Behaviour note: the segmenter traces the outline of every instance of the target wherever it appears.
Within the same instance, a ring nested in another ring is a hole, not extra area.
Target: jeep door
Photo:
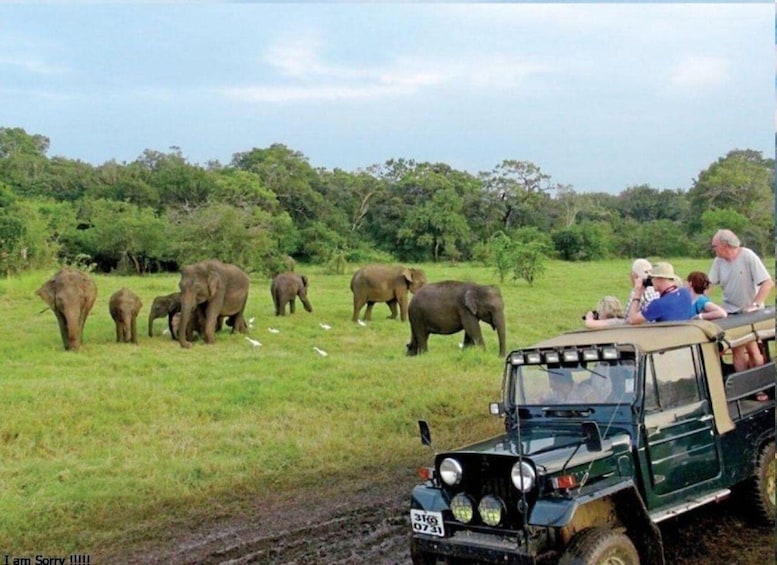
[[[678,499],[687,494],[684,490],[716,477],[720,474],[719,449],[714,430],[714,421],[712,412],[702,380],[702,366],[696,346],[674,349],[648,355],[645,359],[645,385],[644,396],[645,422],[644,429],[647,460],[653,494],[658,496],[660,504],[670,503],[674,493]]]

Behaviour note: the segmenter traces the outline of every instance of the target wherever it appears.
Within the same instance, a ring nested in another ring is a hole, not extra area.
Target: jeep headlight
[[[440,477],[447,485],[452,486],[458,485],[462,478],[462,468],[460,464],[457,460],[450,458],[445,458],[440,465]]]
[[[451,500],[450,507],[455,519],[460,522],[464,523],[468,523],[472,520],[474,513],[474,505],[472,500],[466,493],[459,493]]]
[[[480,502],[478,506],[478,511],[483,522],[488,525],[493,527],[499,525],[504,514],[504,505],[500,499],[492,495],[486,495]]]
[[[511,479],[513,484],[519,491],[526,492],[530,491],[534,486],[536,479],[536,475],[532,466],[523,460],[514,464],[511,470]]]

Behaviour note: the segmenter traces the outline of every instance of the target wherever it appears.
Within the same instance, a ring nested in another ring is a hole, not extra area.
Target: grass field
[[[0,281],[0,307],[4,324],[0,346],[2,362],[2,418],[0,422],[0,553],[13,555],[76,554],[106,555],[163,537],[167,527],[232,515],[271,492],[286,492],[345,479],[365,481],[430,461],[430,454],[418,441],[416,420],[423,417],[432,424],[436,447],[445,449],[499,430],[502,422],[487,415],[487,402],[498,399],[503,363],[494,332],[483,326],[487,350],[458,348],[463,334],[430,337],[428,354],[413,359],[404,356],[410,325],[387,319],[388,307],[376,304],[372,322],[365,327],[351,323],[350,275],[329,275],[315,267],[298,266],[297,271],[309,276],[313,314],[298,306],[295,316],[274,317],[268,279],[253,277],[245,318],[256,318],[249,335],[263,344],[255,349],[241,336],[220,332],[214,345],[196,344],[187,351],[162,334],[167,320],[157,319],[153,339],[146,335],[148,308],[155,296],[176,291],[178,275],[127,277],[94,275],[99,296],[86,325],[83,349],[78,353],[64,352],[54,316],[34,292],[54,271]],[[524,281],[499,283],[492,270],[470,265],[422,265],[430,282],[453,279],[500,285],[506,306],[508,350],[529,344],[559,332],[581,326],[581,315],[606,294],[627,298],[629,260],[588,263],[549,262],[547,273],[530,288]],[[107,305],[109,295],[124,285],[134,290],[145,302],[139,320],[140,345],[117,344]],[[677,273],[709,269],[710,259],[673,261]],[[315,353],[314,346],[329,353],[325,358]]]

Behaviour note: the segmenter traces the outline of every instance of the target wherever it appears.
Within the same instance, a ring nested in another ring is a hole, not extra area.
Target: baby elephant
[[[136,325],[137,317],[142,306],[140,298],[130,290],[126,288],[122,288],[114,293],[109,300],[109,308],[110,314],[115,323],[116,331],[116,341],[126,343],[131,342],[137,345],[137,330]]]
[[[304,307],[307,312],[312,312],[312,307],[307,297],[308,280],[306,276],[289,272],[276,275],[271,284],[271,293],[274,303],[276,316],[284,316],[287,303],[289,306],[289,314],[295,313],[295,307],[296,297],[299,297]]]

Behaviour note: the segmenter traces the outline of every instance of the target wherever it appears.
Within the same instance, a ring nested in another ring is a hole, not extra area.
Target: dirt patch
[[[123,554],[120,561],[129,564],[244,564],[253,563],[295,565],[322,564],[349,564],[392,565],[409,563],[409,494],[416,480],[406,472],[397,480],[349,491],[346,485],[337,485],[326,494],[309,492],[286,499],[265,499],[248,514],[237,519],[199,526],[194,531],[176,533],[166,547],[146,547],[131,556]],[[661,524],[667,562],[673,565],[695,565],[717,563],[729,565],[759,565],[775,561],[775,530],[752,526],[743,519],[744,511],[730,500],[689,513]],[[106,562],[114,562],[107,555]]]

